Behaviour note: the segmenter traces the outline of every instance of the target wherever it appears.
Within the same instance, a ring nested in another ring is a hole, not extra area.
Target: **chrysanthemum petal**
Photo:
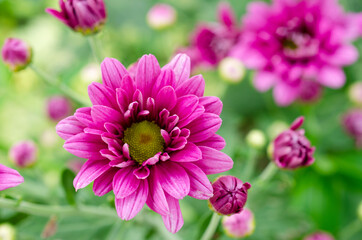
[[[117,212],[119,217],[124,220],[129,220],[136,216],[137,214],[142,208],[146,202],[148,196],[149,188],[147,179],[141,181],[138,188],[134,193],[127,197],[119,199],[115,199],[115,203]]]
[[[217,150],[222,150],[225,146],[226,144],[224,138],[216,134],[214,134],[209,138],[201,142],[198,142],[197,145],[200,146],[204,146],[216,149]]]
[[[202,160],[195,162],[196,165],[202,169],[205,173],[206,174],[215,174],[223,172],[230,170],[233,166],[233,162],[231,158],[227,155],[224,153],[209,147],[199,146],[199,147],[202,152]]]
[[[109,87],[113,89],[115,89],[121,87],[122,83],[122,78],[128,73],[126,69],[117,59],[109,58],[105,58],[101,65],[102,79],[104,84]]]
[[[164,223],[166,227],[171,233],[175,233],[179,231],[183,225],[184,222],[183,219],[178,199],[174,198],[166,193],[166,198],[170,209],[168,214],[166,215],[162,215],[162,218]]]
[[[185,54],[178,54],[166,65],[165,65],[163,69],[167,69],[168,68],[173,70],[175,74],[176,83],[179,84],[180,84],[189,79],[190,75],[190,71],[191,67],[190,58]]]
[[[93,120],[91,116],[91,108],[89,107],[85,107],[77,109],[74,115],[78,121],[79,121],[85,125],[89,127],[91,127],[95,124],[93,124]]]
[[[295,87],[292,87],[286,84],[282,83],[278,83],[274,88],[273,91],[273,95],[275,100],[278,105],[282,106],[286,106],[290,104],[298,97],[298,93],[299,89]]]
[[[154,173],[153,174],[152,172],[148,178],[149,186],[149,193],[147,201],[147,205],[154,211],[162,215],[168,214],[169,210],[168,204],[167,202],[164,191],[157,177]]]
[[[155,170],[162,187],[167,193],[174,197],[178,199],[182,199],[184,197],[189,193],[190,189],[190,181],[188,176],[185,170],[178,164],[171,161],[167,161],[154,166]]]
[[[70,138],[65,142],[64,147],[67,151],[81,158],[90,159],[102,159],[102,157],[99,151],[102,149],[107,148],[106,146],[98,135],[87,134],[85,133],[80,133]]]
[[[137,65],[137,69],[135,77],[137,88],[140,89],[143,94],[144,97],[146,98],[151,96],[151,92],[156,79],[159,75],[161,70],[157,60],[154,56],[150,54],[151,55],[144,55],[139,61]]]
[[[172,152],[170,155],[170,160],[176,162],[193,162],[198,160],[202,158],[202,153],[200,149],[194,144],[192,142],[188,142],[183,149],[175,152]]]
[[[177,96],[182,96],[190,94],[197,95],[195,96],[201,97],[203,96],[205,87],[205,81],[202,76],[203,75],[196,75],[178,85],[176,89],[176,92]]]
[[[201,116],[205,112],[205,108],[199,104],[191,114],[179,121],[177,125],[179,128],[183,128],[184,127],[193,121]]]
[[[156,97],[155,101],[157,106],[159,110],[165,109],[172,110],[174,106],[175,106],[177,101],[177,97],[175,92],[173,88],[170,86],[166,86],[162,88],[161,88]]]
[[[220,115],[222,110],[223,105],[221,101],[218,97],[208,96],[204,97],[200,97],[199,102],[205,109],[205,112],[213,113],[217,115]]]
[[[187,127],[191,132],[190,136],[187,141],[198,142],[203,141],[207,139],[213,135],[220,127],[222,122],[220,117],[218,115],[211,113],[205,113],[197,119],[190,123]]]
[[[97,82],[94,82],[88,86],[88,94],[93,105],[103,105],[107,106],[111,108],[117,108],[117,104],[115,96],[115,91],[111,88]]]
[[[136,178],[133,172],[135,168],[133,167],[128,167],[118,170],[118,171],[114,177],[113,184],[113,190],[116,198],[124,198],[129,196],[136,191],[141,181],[140,180]]]
[[[24,182],[24,178],[15,170],[0,164],[0,191],[4,190],[8,188],[14,187]]]
[[[345,82],[346,78],[344,73],[342,69],[335,67],[325,67],[320,70],[318,81],[323,85],[332,88],[339,88],[343,86]]]
[[[196,108],[197,107],[199,102],[199,98],[194,95],[187,95],[179,98],[178,97],[177,103],[173,110],[172,109],[172,113],[177,114],[177,115],[181,121],[182,120],[190,115]]]
[[[112,190],[113,188],[112,182],[113,182],[114,175],[117,173],[118,169],[119,168],[113,167],[112,167],[96,179],[94,181],[93,186],[93,190],[96,196],[102,196],[106,194]]]
[[[105,172],[110,168],[109,164],[109,160],[89,160],[84,163],[74,180],[73,183],[75,190],[86,187],[88,185]]]
[[[160,89],[164,87],[164,86],[168,86],[175,87],[176,82],[175,77],[175,75],[172,69],[162,69],[152,89],[152,96],[155,97],[156,97]]]
[[[56,131],[59,136],[65,140],[66,140],[75,135],[82,132],[85,127],[86,126],[79,121],[73,116],[70,116],[62,120],[58,123],[56,127]]]
[[[213,189],[211,183],[204,172],[196,165],[192,163],[183,163],[180,165],[182,165],[188,174],[188,175],[190,179],[190,189],[189,196],[193,197],[193,198],[205,200],[208,199],[213,196]]]
[[[112,108],[106,106],[100,105],[96,105],[91,108],[91,115],[94,122],[95,123],[99,124],[104,127],[104,123],[109,122],[119,123],[123,120],[123,116],[117,111]]]

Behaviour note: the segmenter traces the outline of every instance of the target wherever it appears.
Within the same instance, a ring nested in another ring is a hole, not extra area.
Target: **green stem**
[[[58,81],[58,80],[51,76],[34,66],[35,65],[30,64],[29,67],[47,83],[52,86],[57,88],[64,94],[70,98],[74,101],[80,104],[80,105],[87,106],[90,104],[86,101],[75,92],[66,85]]]
[[[358,219],[348,225],[343,229],[342,230],[340,234],[340,239],[347,240],[352,238],[356,233],[362,229],[362,221]]]
[[[242,175],[243,179],[247,181],[249,179],[253,177],[256,163],[258,153],[256,149],[250,148],[250,151],[248,155],[249,155]]]
[[[96,62],[99,63],[103,60],[102,59],[99,52],[99,45],[97,40],[95,36],[93,35],[91,35],[87,37],[91,50],[93,54],[93,56]]]
[[[267,181],[271,179],[274,176],[278,169],[273,162],[270,162],[267,166],[259,176],[256,181],[256,184],[262,184]]]
[[[5,208],[20,212],[38,216],[49,216],[53,215],[64,216],[78,216],[82,215],[91,216],[108,217],[117,218],[117,215],[115,211],[111,209],[97,207],[81,206],[76,207],[68,206],[49,206],[37,204],[21,201],[10,199],[0,198],[0,208]]]
[[[209,224],[201,238],[201,240],[209,240],[213,237],[218,226],[219,222],[221,218],[221,216],[216,213],[213,213],[212,217]]]

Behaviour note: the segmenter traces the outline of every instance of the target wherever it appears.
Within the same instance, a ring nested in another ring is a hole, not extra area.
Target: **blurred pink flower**
[[[316,232],[314,233],[309,235],[304,238],[304,240],[334,240],[334,238],[331,234],[324,232]]]
[[[362,148],[362,110],[360,109],[353,109],[346,113],[343,117],[343,118],[342,122],[345,129],[356,141],[356,146],[360,148]]]
[[[18,142],[12,146],[9,152],[9,156],[16,166],[24,168],[27,167],[31,166],[36,162],[37,158],[37,147],[33,141],[21,141],[19,142]]]
[[[257,70],[254,80],[255,87],[262,92],[274,87],[273,93],[276,103],[282,106],[289,105],[299,97],[302,84],[305,80],[314,81],[324,86],[332,88],[341,88],[345,82],[345,76],[342,67],[354,63],[358,57],[358,51],[350,42],[360,36],[358,28],[359,18],[357,14],[345,13],[335,0],[274,0],[271,6],[263,2],[253,2],[249,4],[247,14],[243,20],[243,31],[239,43],[232,51],[232,55],[241,59],[247,67]]]
[[[308,139],[304,135],[304,129],[297,130],[303,123],[305,117],[299,117],[292,123],[290,129],[286,130],[277,136],[273,143],[273,159],[275,163],[279,168],[292,169],[311,165],[315,160],[313,156],[316,147],[312,147]]]
[[[70,101],[65,97],[61,96],[51,96],[47,101],[47,113],[49,118],[55,121],[58,121],[70,115],[72,110],[72,106]]]
[[[2,48],[2,58],[5,64],[9,66],[9,68],[13,71],[18,71],[24,69],[31,61],[32,52],[31,54],[31,48],[27,43],[20,39],[14,38],[7,38]]]
[[[169,27],[175,23],[176,19],[176,13],[175,9],[171,6],[167,4],[156,4],[148,11],[147,16],[147,22],[149,26],[155,29],[163,29]]]
[[[220,115],[223,103],[216,97],[203,97],[205,83],[203,77],[199,75],[190,78],[190,60],[186,55],[179,54],[161,69],[154,55],[145,55],[138,61],[134,78],[130,76],[125,67],[115,59],[105,59],[101,65],[103,84],[93,83],[87,88],[93,106],[78,109],[75,114],[59,122],[56,128],[59,135],[65,140],[64,149],[79,157],[88,159],[74,180],[75,189],[80,189],[94,181],[93,188],[96,195],[101,196],[113,190],[115,197],[116,210],[121,219],[130,220],[140,211],[145,203],[154,211],[161,215],[167,229],[174,234],[183,226],[183,220],[178,200],[188,195],[198,199],[209,199],[213,193],[207,174],[221,173],[232,168],[233,163],[230,157],[220,151],[225,145],[224,139],[215,133],[221,125]]]
[[[219,3],[218,12],[218,23],[209,23],[199,24],[192,35],[191,46],[178,50],[194,56],[190,59],[193,60],[192,65],[194,67],[200,65],[204,65],[207,67],[216,67],[219,62],[230,54],[230,50],[234,47],[240,35],[240,29],[237,25],[233,11],[230,5],[225,2]]]
[[[24,182],[24,178],[15,170],[0,164],[0,191],[13,187],[14,187]]]
[[[59,0],[59,4],[61,9],[60,11],[53,9],[47,8],[46,12],[53,16],[62,22],[75,31],[80,32],[85,35],[93,34],[100,31],[106,20],[106,12],[105,5],[103,0]]]
[[[241,238],[246,237],[250,235],[254,232],[255,226],[255,222],[253,213],[248,209],[244,208],[240,213],[234,214],[230,216],[224,216],[223,218],[222,225],[227,235],[234,238]]]
[[[298,94],[299,95],[299,99],[303,102],[314,102],[318,100],[321,96],[322,92],[322,87],[318,82],[309,80],[305,80],[301,82],[301,83]]]
[[[247,200],[248,190],[251,186],[249,183],[244,183],[239,179],[233,176],[221,176],[212,184],[213,190],[213,196],[209,200],[210,205],[213,210],[218,213],[224,215],[228,215],[238,213],[242,211],[245,204]]]

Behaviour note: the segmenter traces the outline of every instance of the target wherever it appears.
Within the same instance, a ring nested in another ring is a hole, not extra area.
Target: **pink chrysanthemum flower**
[[[303,91],[303,81],[307,80],[314,81],[324,86],[332,88],[339,88],[345,84],[345,76],[342,67],[351,64],[357,60],[359,51],[350,43],[360,35],[358,27],[360,15],[345,13],[335,0],[274,0],[271,6],[263,2],[253,2],[249,4],[247,14],[243,20],[243,28],[242,37],[237,47],[233,49],[232,55],[239,58],[250,68],[257,70],[254,80],[255,87],[260,91],[266,91],[272,87],[275,100],[278,105],[288,105],[300,97],[300,91]]]
[[[32,50],[30,46],[24,41],[20,39],[14,38],[7,38],[5,41],[1,51],[2,58],[5,64],[13,71],[19,71],[27,67],[31,61],[32,57]]]
[[[224,230],[226,234],[227,235],[233,238],[243,238],[249,236],[254,232],[255,226],[255,222],[253,213],[248,209],[244,208],[240,213],[234,214],[230,216],[224,216],[222,221],[222,225]]]
[[[61,9],[60,11],[53,9],[47,8],[46,12],[59,20],[75,31],[80,32],[85,35],[93,34],[98,32],[103,26],[106,20],[106,15],[107,17],[104,1],[102,0],[59,0],[59,4]]]
[[[14,187],[20,184],[25,181],[24,180],[23,177],[15,170],[0,164],[0,191],[13,187]]]
[[[33,141],[29,140],[25,141],[22,141],[18,142],[12,146],[9,152],[9,156],[13,163],[18,167],[24,168],[29,167],[35,164],[37,160],[37,154],[38,150],[36,145]]]
[[[72,104],[66,97],[58,95],[60,96],[54,96],[50,97],[47,101],[46,108],[48,117],[54,121],[58,121],[68,116],[69,116],[72,111]]]
[[[57,133],[66,141],[63,148],[79,157],[88,159],[73,182],[75,188],[80,189],[94,181],[93,188],[96,195],[101,196],[113,190],[115,197],[116,210],[120,218],[127,220],[132,219],[142,208],[145,203],[153,210],[161,215],[167,229],[173,233],[177,232],[184,224],[178,200],[188,195],[198,199],[208,199],[213,195],[213,189],[206,175],[224,172],[232,168],[233,163],[230,157],[220,151],[225,145],[224,139],[215,133],[221,125],[220,115],[223,103],[216,97],[203,97],[205,83],[201,74],[190,78],[190,59],[185,55],[179,54],[161,69],[154,55],[145,55],[137,62],[135,76],[131,77],[125,67],[116,59],[105,59],[101,65],[103,84],[93,82],[88,89],[93,106],[78,109],[75,114],[61,121],[57,126]]]
[[[192,53],[192,66],[194,67],[199,66],[216,67],[219,62],[229,55],[231,50],[237,42],[241,31],[237,24],[234,13],[230,5],[225,2],[221,2],[218,8],[218,18],[219,22],[215,23],[207,23],[199,24],[192,36],[191,45],[187,48],[181,49],[179,50],[188,53]]]

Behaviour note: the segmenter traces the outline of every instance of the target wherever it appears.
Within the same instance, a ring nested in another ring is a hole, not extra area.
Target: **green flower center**
[[[123,142],[129,145],[130,156],[133,157],[131,158],[141,164],[148,159],[152,157],[159,152],[163,152],[164,148],[165,142],[162,136],[160,127],[156,124],[149,121],[145,120],[138,123],[133,123],[130,127],[125,130],[124,135]]]

